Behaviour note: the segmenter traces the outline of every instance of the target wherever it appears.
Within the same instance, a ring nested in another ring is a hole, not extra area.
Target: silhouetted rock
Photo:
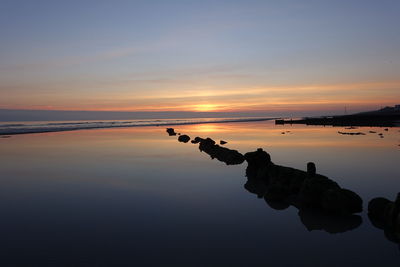
[[[191,143],[195,144],[199,143],[203,140],[205,139],[199,137],[195,137],[191,142]]]
[[[233,165],[240,164],[244,162],[244,158],[243,155],[236,150],[232,150],[227,148],[216,145],[215,141],[210,138],[202,139],[200,137],[199,149],[210,155],[212,159],[216,158],[216,159],[225,163],[228,165]]]
[[[250,192],[256,194],[258,198],[263,198],[270,207],[277,210],[283,210],[287,208],[291,205],[299,209],[299,215],[301,220],[308,230],[323,230],[330,233],[336,233],[351,230],[359,226],[362,220],[360,216],[350,215],[353,213],[362,211],[362,199],[355,193],[349,190],[341,188],[337,183],[324,176],[317,174],[315,165],[312,161],[307,164],[307,172],[293,168],[277,165],[272,162],[269,154],[261,148],[253,152],[249,152],[244,155],[235,150],[233,150],[217,145],[213,139],[209,138],[204,139],[200,137],[195,137],[191,142],[195,144],[199,143],[199,150],[208,154],[212,158],[224,162],[228,165],[241,164],[245,159],[248,163],[246,170],[247,181],[244,187]],[[182,135],[177,138],[181,142],[188,142],[191,138],[186,135]],[[219,144],[226,143],[222,139]]]
[[[181,135],[178,137],[178,141],[181,142],[182,142],[186,143],[190,141],[190,137],[187,135]]]
[[[338,216],[325,213],[318,210],[307,209],[299,210],[298,214],[302,223],[309,231],[318,230],[322,230],[332,234],[340,233],[348,231],[353,230],[360,226],[362,222],[362,218],[358,215],[354,215]]]
[[[341,189],[330,189],[325,192],[321,201],[322,209],[331,213],[340,214],[348,214],[357,213],[362,211],[362,200],[360,196],[353,192],[349,190],[340,188]]]
[[[385,237],[389,240],[396,243],[400,243],[400,194],[399,192],[396,199],[394,202],[382,197],[375,198],[370,201],[368,207],[368,215],[371,222],[374,226],[380,229],[384,230]]]
[[[265,199],[265,201],[268,205],[270,207],[273,209],[278,210],[284,210],[288,208],[289,206],[290,208],[290,204],[282,201],[278,201],[267,199]]]
[[[256,151],[246,153],[244,156],[248,164],[246,171],[246,175],[250,181],[261,180],[265,182],[264,198],[273,201],[285,201],[299,208],[312,207],[319,209],[332,214],[339,214],[344,215],[362,211],[362,200],[358,195],[351,191],[346,189],[342,189],[337,183],[322,175],[316,174],[316,168],[314,163],[307,163],[307,172],[293,168],[281,166],[273,164],[269,154],[260,148]]]
[[[246,190],[247,190],[252,193],[257,195],[258,198],[263,198],[268,188],[266,183],[265,180],[259,179],[248,179],[244,186]]]
[[[309,162],[308,164],[307,162],[307,172],[310,176],[314,176],[316,173],[316,167],[314,163],[313,162]]]
[[[220,144],[222,145],[227,144],[227,142],[223,140],[220,140]]]
[[[386,207],[389,207],[389,204],[392,203],[391,201],[385,198],[379,197],[371,200],[368,205],[368,211],[371,216],[375,218],[379,218],[383,219],[385,215],[386,211]]]
[[[207,150],[212,150],[214,148],[215,144],[216,144],[214,140],[210,138],[205,138],[207,139],[201,139],[200,142],[199,147],[200,151],[204,151],[207,152]]]
[[[316,175],[316,176],[305,179],[300,190],[300,196],[302,200],[306,205],[316,207],[321,206],[324,195],[329,190],[335,190],[340,189],[339,185],[335,182],[324,176],[320,175]]]
[[[170,136],[174,136],[178,134],[174,131],[174,129],[173,128],[167,128],[166,131],[169,135]]]
[[[271,163],[271,158],[269,154],[261,148],[258,148],[257,151],[251,152],[247,152],[244,156],[249,165],[249,166],[257,168],[268,165]]]

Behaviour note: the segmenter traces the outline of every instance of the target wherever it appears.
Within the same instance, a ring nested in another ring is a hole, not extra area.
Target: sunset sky
[[[148,1],[40,1],[0,0],[0,109],[140,111],[232,111],[236,112],[303,111],[321,112],[334,111],[343,112],[344,105],[351,111],[362,111],[400,103],[400,0],[369,0],[251,1],[189,1],[157,0]]]

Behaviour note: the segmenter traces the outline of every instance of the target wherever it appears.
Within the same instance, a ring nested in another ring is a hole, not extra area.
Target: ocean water
[[[69,131],[89,129],[114,128],[140,127],[147,126],[158,126],[181,125],[196,124],[215,123],[238,122],[271,120],[271,118],[255,117],[242,117],[238,118],[198,118],[176,119],[152,119],[130,120],[110,120],[68,121],[45,121],[23,122],[0,122],[0,135],[11,135],[20,134],[37,133],[54,132]]]
[[[0,266],[400,266],[400,245],[389,240],[383,231],[371,224],[366,211],[368,201],[375,197],[385,197],[393,200],[399,191],[400,128],[361,128],[350,130],[334,127],[274,125],[272,121],[234,122],[174,125],[177,132],[229,142],[225,146],[245,153],[261,147],[270,154],[274,163],[304,170],[308,161],[315,162],[318,172],[336,181],[342,186],[358,193],[364,200],[364,211],[360,213],[358,222],[337,222],[309,214],[301,214],[296,208],[272,205],[246,189],[245,164],[228,166],[200,151],[197,145],[189,143],[179,143],[176,136],[168,136],[164,126],[155,126],[84,130],[16,135],[0,139]],[[367,134],[357,136],[339,135],[338,131],[359,131]],[[377,133],[383,133],[383,139]]]

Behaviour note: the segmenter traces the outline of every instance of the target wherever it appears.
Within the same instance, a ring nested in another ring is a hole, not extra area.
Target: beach
[[[383,231],[372,225],[367,215],[368,201],[375,197],[395,198],[398,191],[399,128],[361,127],[349,130],[342,127],[331,127],[296,125],[274,125],[273,121],[192,124],[173,126],[178,133],[227,141],[224,146],[245,153],[262,148],[270,154],[274,163],[303,170],[310,161],[316,164],[317,172],[329,177],[345,187],[357,192],[363,199],[364,210],[360,214],[361,224],[350,227],[338,226],[311,216],[300,215],[298,210],[292,206],[285,208],[273,207],[246,189],[246,163],[231,166],[210,157],[194,144],[177,142],[177,136],[168,136],[163,126],[100,129],[17,135],[0,139],[0,215],[0,233],[2,237],[0,265],[7,266],[114,266],[118,265],[143,266],[297,266],[398,266],[400,259],[399,245],[387,239]],[[340,135],[338,131],[364,132],[366,135]],[[377,134],[383,133],[384,139]]]

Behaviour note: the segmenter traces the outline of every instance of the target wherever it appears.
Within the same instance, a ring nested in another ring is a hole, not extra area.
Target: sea
[[[347,129],[343,127],[295,125],[276,125],[271,118],[233,118],[215,119],[204,119],[54,122],[9,122],[0,124],[0,266],[400,266],[399,233],[374,223],[368,215],[368,203],[378,196],[394,201],[400,190],[400,127],[362,127]],[[258,185],[250,185],[246,173],[247,163],[228,165],[202,152],[197,144],[178,142],[178,136],[168,136],[166,127],[173,127],[177,133],[186,134],[192,139],[198,136],[203,138],[210,137],[218,143],[222,140],[226,142],[223,146],[243,154],[261,148],[269,153],[274,164],[305,170],[308,162],[315,162],[317,173],[327,176],[341,186],[357,193],[363,199],[363,211],[348,219],[339,219],[311,212],[306,213],[293,206],[267,201],[260,195],[255,193]],[[364,133],[359,135],[343,135],[338,132]]]

